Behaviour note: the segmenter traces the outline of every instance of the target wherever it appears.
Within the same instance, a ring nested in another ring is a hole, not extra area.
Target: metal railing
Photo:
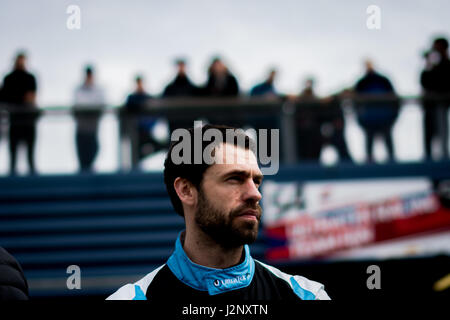
[[[441,117],[446,114],[450,99],[442,96],[409,97],[362,95],[357,96],[348,94],[321,99],[301,99],[289,97],[270,99],[248,98],[194,98],[150,99],[145,105],[131,111],[124,106],[92,106],[88,108],[48,107],[41,108],[19,107],[14,105],[0,104],[0,138],[8,138],[8,127],[17,126],[24,127],[35,126],[38,120],[48,117],[70,116],[75,119],[76,127],[92,128],[97,136],[99,118],[106,115],[113,115],[117,120],[119,141],[114,142],[118,144],[118,166],[120,170],[127,166],[123,164],[131,161],[131,167],[135,167],[146,154],[142,155],[142,131],[150,131],[156,120],[166,120],[168,132],[181,127],[192,127],[195,120],[202,120],[209,123],[224,124],[242,128],[267,129],[280,129],[280,163],[285,164],[294,164],[300,161],[320,161],[317,157],[305,156],[304,151],[312,144],[317,143],[309,140],[319,136],[320,144],[327,143],[334,144],[347,149],[349,142],[343,137],[348,115],[352,114],[357,118],[363,109],[383,106],[387,109],[399,110],[406,105],[424,106],[441,110]],[[150,137],[150,142],[158,146],[149,152],[167,149],[169,141],[160,141]],[[123,148],[122,140],[128,140],[129,148]],[[348,155],[341,160],[353,161]]]

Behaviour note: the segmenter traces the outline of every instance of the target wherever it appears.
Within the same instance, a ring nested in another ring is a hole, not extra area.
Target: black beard
[[[218,244],[225,249],[235,248],[243,245],[252,243],[257,239],[258,230],[262,209],[256,202],[252,201],[232,211],[228,214],[216,209],[206,197],[200,187],[197,211],[195,215],[195,221],[202,231],[215,241]],[[243,211],[249,209],[258,210],[257,221],[242,221],[236,222],[235,220]]]

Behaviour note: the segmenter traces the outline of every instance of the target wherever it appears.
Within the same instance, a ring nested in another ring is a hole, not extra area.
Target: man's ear
[[[197,201],[197,191],[195,187],[191,182],[184,178],[178,177],[177,177],[174,182],[174,188],[181,202],[186,205],[191,206],[195,205]]]

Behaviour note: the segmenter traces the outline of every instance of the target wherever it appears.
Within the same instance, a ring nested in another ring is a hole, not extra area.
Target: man
[[[208,70],[208,80],[205,88],[204,89],[204,95],[211,97],[233,97],[238,96],[239,92],[239,88],[238,83],[235,77],[228,69],[223,62],[221,58],[217,57],[213,59],[213,60]]]
[[[258,84],[253,87],[250,92],[250,96],[254,97],[273,98],[277,98],[278,96],[274,86],[274,83],[276,75],[276,71],[277,70],[273,69],[272,70],[271,69],[267,78],[264,82]]]
[[[309,161],[318,162],[320,159],[321,151],[323,146],[329,144],[333,145],[336,149],[339,155],[340,162],[351,162],[353,161],[350,155],[344,135],[344,118],[339,99],[335,96],[323,98],[318,97],[315,92],[315,79],[312,77],[305,78],[304,87],[296,100],[299,104],[294,117],[296,125],[296,140],[298,145],[297,152],[300,161]]]
[[[425,155],[427,159],[432,160],[432,140],[436,135],[440,136],[440,142],[444,157],[449,158],[448,141],[448,107],[450,104],[450,61],[448,53],[448,41],[444,38],[438,38],[433,41],[432,51],[425,53],[426,63],[425,69],[421,74],[421,84],[424,90],[425,98],[423,106],[424,110]]]
[[[359,124],[364,128],[366,136],[366,153],[368,162],[374,162],[373,151],[373,146],[374,140],[377,135],[383,137],[385,141],[388,153],[388,160],[393,160],[394,156],[394,148],[392,136],[392,128],[398,116],[399,111],[399,107],[393,86],[388,78],[375,71],[372,61],[366,59],[365,64],[366,74],[355,84],[355,92],[368,98],[374,98],[378,97],[392,99],[384,101],[370,101],[362,102],[357,105],[357,115]]]
[[[145,109],[152,96],[145,90],[142,76],[138,75],[135,79],[136,87],[135,91],[128,96],[126,101],[122,125],[122,134],[130,138],[132,165],[135,169],[141,160],[148,155],[161,149],[164,146],[156,140],[151,133],[158,119],[151,116],[146,116],[143,112]]]
[[[188,134],[171,145],[165,163],[164,180],[175,211],[184,217],[186,228],[176,240],[175,250],[166,263],[133,284],[126,284],[107,299],[114,300],[163,300],[180,302],[199,299],[203,302],[223,300],[272,300],[329,299],[322,284],[312,281],[300,276],[293,276],[253,259],[250,253],[248,244],[254,242],[257,236],[262,210],[259,204],[261,197],[259,190],[263,177],[252,149],[252,140],[241,131],[228,127],[208,125],[194,129],[190,129]],[[222,138],[216,138],[212,149],[209,142],[194,142],[194,136],[213,133],[218,133]],[[193,164],[194,150],[204,156],[200,164]],[[184,162],[178,159],[180,146],[186,143],[185,138],[188,142],[189,147],[182,150]],[[230,133],[237,137],[231,139],[225,138]]]
[[[82,85],[76,89],[74,100],[74,115],[76,123],[76,142],[77,152],[79,160],[80,170],[85,171],[91,170],[98,151],[99,144],[97,134],[101,113],[100,109],[105,105],[103,90],[96,85],[94,79],[94,71],[92,66],[87,66],[85,69],[85,77]]]
[[[317,162],[319,161],[323,143],[322,135],[320,129],[321,124],[320,117],[323,113],[319,108],[321,107],[320,100],[316,95],[314,89],[314,78],[307,78],[304,82],[304,86],[296,101],[300,102],[300,104],[296,109],[295,116],[294,116],[297,147],[297,153],[300,161],[312,161]]]
[[[182,59],[177,59],[175,62],[177,70],[176,75],[173,81],[167,85],[162,94],[162,98],[190,98],[198,96],[201,94],[201,89],[195,86],[191,81],[187,74],[186,65],[186,60]],[[169,130],[172,131],[178,128],[185,128],[191,126],[193,119],[183,114],[179,116],[175,115],[168,117],[167,121],[168,121]]]
[[[243,120],[243,124],[256,130],[263,129],[277,129],[281,126],[279,117],[275,117],[271,114],[256,112],[250,113],[245,113],[241,116]],[[269,73],[265,81],[254,86],[250,91],[250,97],[269,101],[276,101],[281,99],[281,97],[275,89],[274,84],[277,73],[276,69],[272,68]],[[270,155],[271,149],[270,140],[268,143],[268,152]]]
[[[191,97],[196,95],[198,90],[197,88],[191,81],[187,75],[186,70],[186,61],[183,59],[177,59],[175,62],[177,68],[177,72],[175,77],[173,81],[166,86],[163,93],[163,98],[186,97]]]
[[[9,118],[10,126],[9,132],[10,166],[10,170],[12,174],[16,173],[16,162],[18,145],[22,142],[27,146],[27,155],[29,170],[30,174],[35,172],[34,154],[37,116],[38,117],[37,113],[32,113],[36,106],[36,97],[37,85],[35,77],[26,70],[26,54],[23,52],[19,52],[16,57],[13,71],[4,78],[2,92],[2,100],[8,104],[11,109]]]

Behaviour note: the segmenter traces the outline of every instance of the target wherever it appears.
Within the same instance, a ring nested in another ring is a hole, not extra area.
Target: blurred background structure
[[[143,276],[167,259],[184,221],[173,212],[162,179],[163,163],[172,129],[193,126],[195,120],[252,129],[280,130],[280,169],[277,175],[266,177],[262,186],[264,218],[259,239],[251,248],[254,256],[292,273],[298,273],[324,283],[330,296],[337,299],[352,297],[386,299],[419,294],[435,298],[447,295],[450,289],[435,284],[450,272],[450,168],[448,130],[450,98],[450,64],[448,49],[450,4],[444,0],[427,3],[420,1],[378,1],[381,29],[371,29],[366,25],[368,3],[350,0],[344,4],[327,1],[177,1],[173,2],[135,1],[126,4],[119,1],[4,1],[0,5],[0,77],[0,245],[13,254],[23,267],[32,298],[104,298],[120,286]],[[375,264],[381,267],[382,290],[369,290],[366,285],[368,266]],[[82,271],[81,290],[69,290],[66,285],[69,265],[79,265]],[[68,24],[78,17],[79,27]],[[67,10],[75,4],[79,11]]]

